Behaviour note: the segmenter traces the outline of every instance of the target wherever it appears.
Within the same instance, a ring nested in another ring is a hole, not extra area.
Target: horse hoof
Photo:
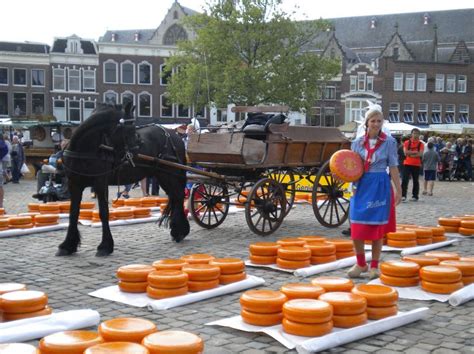
[[[75,252],[60,248],[59,248],[55,255],[55,256],[59,256],[59,257],[63,256],[67,256],[71,255]]]
[[[101,249],[96,252],[96,257],[103,257],[108,256],[114,252],[112,251]]]
[[[173,240],[177,243],[179,243],[187,236],[183,235],[178,235],[180,236],[173,236]]]

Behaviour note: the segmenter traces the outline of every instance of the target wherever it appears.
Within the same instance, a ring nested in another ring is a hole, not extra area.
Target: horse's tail
[[[170,201],[166,206],[164,210],[163,210],[160,217],[158,221],[158,224],[161,228],[162,225],[167,228],[169,227],[170,216],[171,212],[171,199],[170,197]]]

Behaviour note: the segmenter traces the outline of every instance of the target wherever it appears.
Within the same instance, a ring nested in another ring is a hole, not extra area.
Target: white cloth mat
[[[185,295],[169,298],[159,300],[155,300],[147,296],[146,293],[128,293],[120,291],[117,285],[111,286],[89,293],[90,296],[96,297],[108,300],[124,303],[131,306],[140,307],[147,307],[152,311],[164,310],[180,306],[210,298],[232,293],[262,285],[266,282],[264,279],[250,275],[248,275],[246,279],[238,282],[220,286],[214,289],[193,293],[189,293]]]
[[[419,246],[404,248],[400,248],[383,245],[382,251],[389,252],[400,252],[401,250],[401,255],[406,255],[415,254],[426,251],[443,247],[447,246],[459,241],[458,239],[453,239],[451,240],[443,241],[427,245]],[[364,245],[364,250],[371,250],[371,245]]]
[[[69,223],[65,222],[67,223],[62,223],[55,225],[38,227],[34,227],[29,229],[11,229],[3,231],[0,231],[0,238],[7,237],[11,237],[27,235],[47,232],[59,230],[68,228]]]
[[[328,334],[321,337],[312,338],[292,335],[284,332],[281,324],[268,327],[250,325],[244,322],[240,316],[236,316],[215,321],[205,324],[208,325],[214,325],[233,328],[239,330],[249,332],[262,332],[272,337],[283,345],[289,349],[301,347],[319,347],[323,348],[309,351],[317,351],[331,348],[369,336],[416,321],[426,316],[429,310],[428,308],[420,308],[405,313],[400,312],[395,316],[376,321],[370,321],[364,325],[349,329],[335,328]],[[380,332],[378,328],[383,328]]]
[[[154,222],[158,221],[160,216],[152,213],[152,217],[121,220],[117,220],[109,221],[109,226],[115,226],[128,225],[142,223]],[[102,226],[101,222],[92,222],[91,220],[79,219],[79,223],[85,226],[97,227],[101,227]]]
[[[0,343],[22,342],[44,337],[44,336],[61,331],[70,330],[74,330],[94,326],[100,324],[100,314],[96,311],[88,309],[82,310],[75,310],[60,312],[55,312],[50,315],[14,321],[2,323],[0,323]]]

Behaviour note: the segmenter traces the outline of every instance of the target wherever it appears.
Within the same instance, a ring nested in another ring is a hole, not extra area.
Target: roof
[[[67,43],[68,39],[66,38],[58,38],[54,40],[53,46],[51,50],[52,53],[65,53],[65,50],[67,46]],[[82,51],[83,49],[83,54],[90,54],[94,55],[97,54],[95,48],[94,44],[92,40],[80,40]]]
[[[99,42],[103,42],[126,43],[138,43],[147,44],[153,35],[156,29],[138,29],[134,30],[117,30],[107,31],[104,35],[99,38]],[[116,40],[112,41],[112,34],[115,34],[115,39]],[[135,40],[135,36],[138,32],[138,40]]]
[[[44,54],[48,54],[50,49],[49,45],[41,43],[19,42],[0,42],[0,52],[14,52],[31,53]]]

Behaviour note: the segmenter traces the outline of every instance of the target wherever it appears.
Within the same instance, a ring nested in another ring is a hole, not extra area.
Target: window
[[[428,122],[427,116],[428,112],[428,104],[426,103],[420,103],[418,106],[418,123],[425,124],[429,123]]]
[[[95,70],[85,70],[87,69],[83,70],[83,91],[88,92],[95,92],[96,90],[96,85]]]
[[[374,88],[373,89],[373,85],[374,77],[372,76],[368,76],[367,79],[367,91],[371,91],[372,92]]]
[[[336,98],[336,88],[334,87],[325,87],[324,92],[324,97],[322,98],[329,100],[335,100]]]
[[[0,85],[8,85],[8,69],[6,68],[0,68]]]
[[[366,73],[358,73],[358,91],[365,91],[366,75]]]
[[[14,83],[14,85],[21,86],[26,86],[26,80],[27,82],[26,73],[26,69],[13,69]]]
[[[161,100],[161,111],[160,116],[163,117],[173,117],[173,106],[170,102],[166,95],[162,95],[160,96]]]
[[[402,91],[403,89],[403,73],[397,72],[395,73],[394,74],[394,91]]]
[[[13,96],[14,116],[19,116],[26,115],[26,93],[14,93]]]
[[[400,121],[399,116],[400,104],[398,103],[390,103],[389,110],[389,122],[394,123],[399,123]]]
[[[56,99],[53,103],[53,114],[56,118],[57,121],[66,121],[66,116],[65,101],[60,99]]]
[[[165,71],[166,66],[163,64],[161,65],[160,66],[160,85],[162,86],[166,86],[168,83],[171,76],[171,72],[169,72]]]
[[[125,108],[126,104],[130,103],[135,104],[135,98],[133,93],[129,91],[127,91],[123,93],[122,92],[121,99],[122,104]]]
[[[357,76],[350,76],[350,91],[356,91],[357,89]]]
[[[412,103],[405,103],[404,106],[404,116],[403,116],[405,124],[406,123],[413,123],[413,118],[414,104]]]
[[[104,93],[104,103],[106,104],[115,105],[118,103],[117,98],[117,93],[113,91],[106,91],[108,92]]]
[[[470,123],[469,122],[469,105],[465,104],[460,104],[459,107],[459,123],[464,124]],[[1,102],[0,104],[1,106]]]
[[[143,93],[139,94],[139,103],[138,112],[139,116],[147,116],[147,117],[151,116],[151,95],[147,93]]]
[[[117,63],[113,61],[109,60],[104,63],[104,83],[118,83],[117,76]]]
[[[415,87],[415,74],[413,73],[407,73],[405,79],[405,90],[408,91],[414,91]]]
[[[458,80],[457,91],[460,93],[466,93],[467,89],[467,80],[466,75],[458,75]]]
[[[313,126],[321,126],[321,108],[319,107],[312,107],[311,110],[310,121],[310,125]]]
[[[148,62],[143,62],[138,65],[139,79],[139,84],[142,84],[149,85],[152,83],[151,78],[151,66]]]
[[[8,114],[8,93],[6,92],[0,92],[0,116],[7,116]]]
[[[417,91],[424,92],[426,91],[426,83],[427,77],[426,73],[418,73],[417,78]]]
[[[204,106],[200,106],[202,107],[193,107],[194,115],[196,117],[206,117],[206,107]]]
[[[432,113],[431,117],[432,123],[436,124],[440,124],[441,122],[441,115],[442,105],[440,104],[432,104]]]
[[[135,66],[133,63],[129,62],[123,62],[125,63],[121,63],[121,83],[124,84],[134,84],[135,82]]]
[[[95,108],[95,102],[93,101],[85,101],[84,103],[83,116],[83,120],[85,120],[90,117],[90,116]]]
[[[31,110],[33,114],[41,115],[44,114],[44,94],[39,94],[33,93],[32,96],[32,110]]]
[[[31,85],[33,86],[37,86],[44,87],[45,85],[45,71],[42,69],[32,69],[31,72]]]
[[[436,74],[436,78],[435,89],[436,92],[444,92],[444,85],[445,75],[443,74]]]
[[[446,92],[455,92],[456,84],[456,75],[447,75],[446,80]]]
[[[61,68],[53,68],[53,90],[65,90],[65,69]]]
[[[399,49],[398,47],[394,47],[392,50],[392,54],[394,59],[398,59],[399,55]]]
[[[70,101],[69,102],[69,121],[78,122],[80,122],[80,101],[72,100]]]
[[[366,108],[368,105],[366,100],[347,100],[345,106],[345,123],[358,120],[363,119],[364,115],[366,111]]]
[[[445,119],[446,123],[450,124],[455,123],[455,105],[453,104],[447,104],[446,107]]]
[[[81,90],[80,85],[80,70],[78,69],[68,68],[68,90],[71,91],[79,91]]]
[[[178,110],[177,114],[178,118],[189,118],[190,110],[190,108],[181,104],[178,105]]]
[[[331,127],[335,126],[335,108],[333,107],[328,107],[324,108],[324,126],[329,127]]]

